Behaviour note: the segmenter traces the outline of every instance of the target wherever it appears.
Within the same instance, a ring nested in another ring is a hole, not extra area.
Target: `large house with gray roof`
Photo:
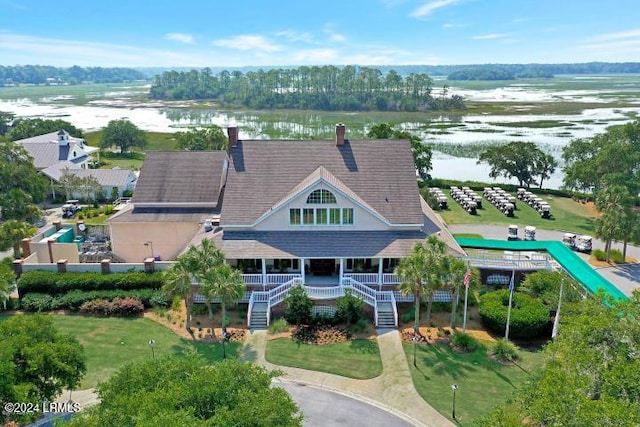
[[[283,298],[287,287],[297,283],[304,283],[311,296],[320,299],[334,299],[348,287],[375,308],[376,324],[383,325],[382,312],[395,313],[394,290],[399,281],[393,272],[399,259],[407,255],[415,244],[423,241],[431,234],[438,233],[453,254],[464,254],[443,223],[420,196],[409,140],[350,140],[345,137],[345,125],[336,125],[336,140],[239,140],[237,127],[229,127],[229,152],[189,152],[149,153],[142,168],[131,206],[110,219],[112,250],[127,261],[138,261],[150,256],[173,260],[192,243],[196,245],[207,237],[225,253],[228,262],[242,271],[249,290],[248,296],[250,325],[268,321],[271,306]],[[397,314],[386,323],[397,324]]]
[[[133,170],[116,168],[112,169],[89,169],[89,164],[92,154],[99,152],[98,148],[87,145],[84,139],[70,136],[66,130],[57,131],[33,137],[15,141],[15,143],[23,147],[32,158],[35,167],[50,180],[52,197],[56,198],[56,192],[61,190],[59,186],[60,179],[64,173],[69,173],[81,178],[91,176],[97,179],[102,188],[102,196],[108,199],[117,192],[120,197],[125,191],[134,189],[137,177]],[[82,192],[76,191],[70,194],[71,198],[83,198]]]

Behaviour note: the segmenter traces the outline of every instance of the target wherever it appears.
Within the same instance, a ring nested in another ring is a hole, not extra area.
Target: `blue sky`
[[[236,67],[241,66],[350,64],[373,65],[502,63],[544,63],[606,61],[640,61],[640,2],[636,0],[239,0],[0,0],[0,65],[39,64],[62,66],[207,66]]]

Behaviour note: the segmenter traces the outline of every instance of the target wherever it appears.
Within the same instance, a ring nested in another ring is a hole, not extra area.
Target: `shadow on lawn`
[[[364,339],[354,339],[356,340],[351,340],[350,345],[350,349],[356,353],[367,354],[374,354],[378,352],[378,347],[376,343],[372,340]]]
[[[478,368],[474,366],[474,360],[470,358],[467,360],[467,356],[471,356],[475,353],[459,354],[454,353],[445,345],[435,344],[437,345],[427,345],[419,346],[418,355],[421,364],[432,367],[434,374],[441,376],[449,376],[454,379],[467,377],[471,373],[478,371]],[[457,358],[456,363],[451,363],[451,357]]]

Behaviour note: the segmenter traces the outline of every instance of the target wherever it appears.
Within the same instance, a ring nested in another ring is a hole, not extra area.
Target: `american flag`
[[[470,282],[471,274],[471,270],[469,269],[468,268],[464,276],[463,283],[465,287],[468,287]]]

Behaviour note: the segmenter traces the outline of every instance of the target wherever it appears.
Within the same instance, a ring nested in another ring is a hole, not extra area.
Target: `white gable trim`
[[[222,228],[253,228],[273,215],[282,210],[287,208],[289,202],[298,197],[311,190],[311,188],[321,183],[325,188],[337,193],[351,202],[355,205],[366,211],[387,226],[397,228],[415,228],[424,224],[394,224],[390,222],[382,215],[351,191],[347,192],[337,186],[340,185],[348,189],[345,185],[336,178],[321,167],[322,170],[317,170],[313,173],[318,175],[317,178],[309,182],[308,178],[301,182],[301,184],[307,181],[305,186],[297,185],[289,194],[275,204],[266,212],[257,219],[254,223],[245,225],[235,224],[226,224]],[[336,185],[323,176],[326,173],[336,181]]]

